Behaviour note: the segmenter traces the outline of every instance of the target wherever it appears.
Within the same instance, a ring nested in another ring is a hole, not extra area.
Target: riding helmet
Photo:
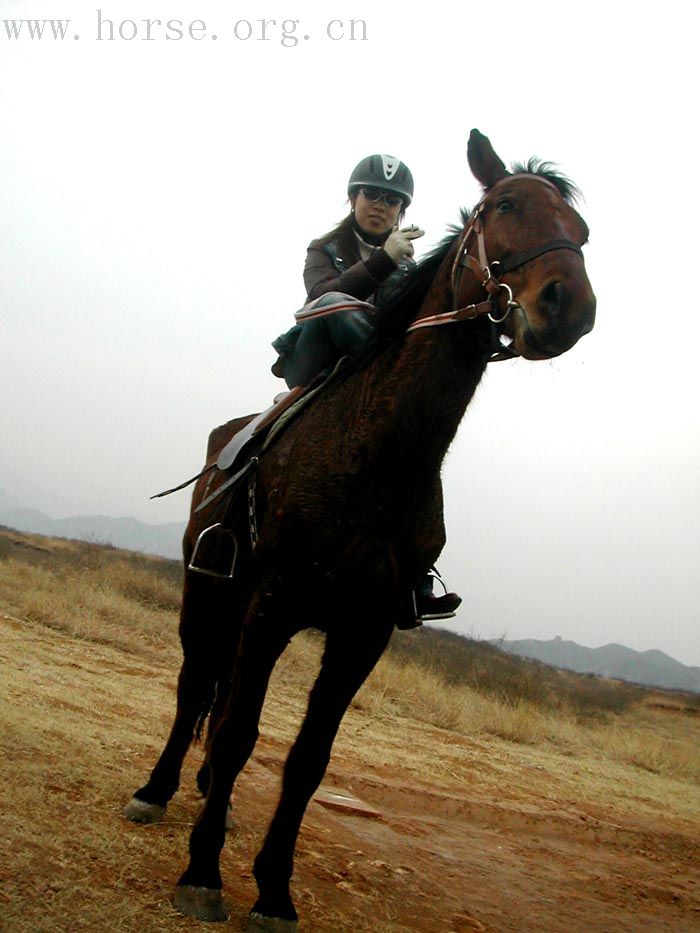
[[[348,184],[348,196],[352,196],[360,188],[365,186],[379,188],[401,196],[404,200],[406,208],[410,203],[413,195],[414,187],[413,177],[407,166],[398,159],[390,155],[384,154],[375,154],[366,157],[359,162],[352,172]]]

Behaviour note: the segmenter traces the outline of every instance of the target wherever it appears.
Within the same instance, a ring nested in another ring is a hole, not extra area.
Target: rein
[[[556,239],[539,246],[499,260],[489,261],[485,244],[483,212],[486,200],[498,186],[498,181],[482,199],[473,211],[468,224],[460,239],[452,266],[451,285],[454,306],[453,310],[429,316],[416,321],[407,328],[407,333],[427,327],[473,320],[485,314],[494,326],[504,322],[512,310],[523,308],[514,297],[512,290],[507,283],[500,281],[500,277],[551,251],[562,249],[568,249],[583,257],[582,247],[572,241],[565,239]],[[465,268],[472,272],[488,295],[483,301],[456,308],[462,273]],[[509,359],[519,355],[508,347],[499,344],[500,349],[491,357],[491,361]],[[540,176],[523,173],[506,177],[508,181],[520,177],[537,180],[547,185],[560,194],[555,185]],[[469,252],[470,241],[475,235],[477,246],[477,257]],[[500,301],[505,296],[505,310],[500,311]]]

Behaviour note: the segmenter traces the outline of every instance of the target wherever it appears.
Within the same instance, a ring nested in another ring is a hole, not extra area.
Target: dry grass
[[[631,684],[557,670],[538,661],[525,659],[503,652],[494,644],[474,640],[443,631],[422,628],[408,633],[402,638],[392,640],[391,653],[400,661],[411,661],[425,669],[433,671],[447,684],[474,689],[481,695],[492,697],[508,707],[526,706],[543,712],[573,716],[579,721],[604,720],[612,714],[620,713],[640,702],[646,691]]]
[[[407,633],[395,633],[391,646],[354,701],[353,708],[386,721],[402,717],[467,736],[491,736],[532,747],[546,742],[564,754],[590,753],[629,764],[646,771],[700,784],[700,746],[683,738],[683,729],[658,733],[671,711],[698,725],[690,714],[697,708],[698,697],[676,695],[560,671],[501,652],[496,647],[440,631],[420,629]],[[9,537],[24,543],[21,551],[0,561],[0,595],[12,614],[84,640],[117,648],[128,653],[168,661],[175,671],[180,656],[176,633],[181,586],[180,564],[97,545],[0,532],[0,544]],[[289,695],[289,685],[303,685],[295,715],[302,716],[306,689],[312,682],[320,662],[323,638],[313,633],[299,633],[281,660],[274,676]]]
[[[439,670],[415,662],[407,662],[389,654],[383,658],[356,698],[355,705],[372,715],[381,716],[393,715],[407,717],[468,736],[485,735],[528,745],[546,744],[567,755],[593,755],[628,764],[649,772],[700,785],[700,722],[696,716],[686,715],[682,729],[677,722],[670,729],[664,705],[632,704],[626,700],[624,715],[605,712],[609,688],[603,683],[604,705],[593,707],[590,679],[570,674],[569,691],[578,679],[582,683],[588,714],[582,719],[579,705],[564,701],[557,705],[535,702],[527,697],[495,698],[489,690],[449,683]],[[644,698],[658,692],[618,685],[621,692]],[[670,708],[679,714],[694,707],[675,703]]]
[[[154,846],[151,831],[118,820],[121,805],[146,774],[170,725],[179,651],[176,633],[181,578],[178,564],[97,546],[0,531],[1,704],[0,780],[11,803],[0,815],[0,929],[21,933],[85,930],[194,930],[200,927],[175,915],[168,902],[175,861],[183,855],[196,806],[193,785],[198,752],[188,759],[181,791],[170,806],[168,824],[159,828],[160,846]],[[577,801],[605,801],[605,807],[683,828],[693,824],[700,809],[700,721],[693,698],[545,672],[486,647],[436,632],[397,633],[393,645],[352,704],[337,740],[330,775],[337,762],[350,762],[349,771],[370,776],[387,768],[433,787],[440,785],[491,805],[516,794],[558,811]],[[307,694],[321,659],[322,638],[303,632],[295,638],[276,669],[261,723],[265,751],[283,755],[302,717]],[[251,901],[250,859],[269,811],[251,829],[246,825],[226,843],[224,871],[242,911]],[[308,929],[331,930],[321,908],[301,885],[302,911],[319,923]],[[373,929],[405,929],[378,921]]]
[[[8,607],[14,614],[85,640],[117,647],[132,654],[145,650],[151,653],[172,649],[177,623],[172,619],[179,607],[181,591],[178,566],[166,561],[158,562],[141,556],[94,545],[81,545],[76,542],[62,542],[56,549],[50,548],[45,562],[28,562],[15,556],[0,561],[0,591]]]
[[[530,744],[540,742],[555,732],[553,718],[532,703],[524,700],[510,702],[482,695],[476,689],[446,683],[441,674],[414,662],[404,662],[389,656],[381,661],[356,698],[354,705],[372,715],[381,716],[393,715],[410,718],[465,735],[491,734],[512,741]]]

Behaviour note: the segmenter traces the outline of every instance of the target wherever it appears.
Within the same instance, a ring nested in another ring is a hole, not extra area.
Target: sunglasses
[[[399,196],[386,193],[377,188],[369,187],[363,187],[359,190],[367,201],[374,203],[381,201],[388,207],[392,208],[403,203],[403,199]]]

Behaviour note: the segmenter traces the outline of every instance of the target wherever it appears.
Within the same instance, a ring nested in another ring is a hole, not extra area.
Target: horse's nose
[[[553,280],[542,289],[538,298],[538,309],[547,323],[546,327],[551,333],[576,330],[579,336],[589,332],[594,325],[596,301],[595,297],[589,289],[583,293],[560,280]]]
[[[538,300],[538,306],[541,313],[548,319],[559,315],[563,306],[565,295],[564,284],[560,281],[552,281],[541,290]]]
[[[575,283],[564,280],[552,280],[539,291],[536,304],[539,320],[531,322],[525,337],[525,341],[531,349],[551,355],[557,355],[569,349],[582,336],[592,330],[595,319],[596,300],[589,288],[577,288]]]

